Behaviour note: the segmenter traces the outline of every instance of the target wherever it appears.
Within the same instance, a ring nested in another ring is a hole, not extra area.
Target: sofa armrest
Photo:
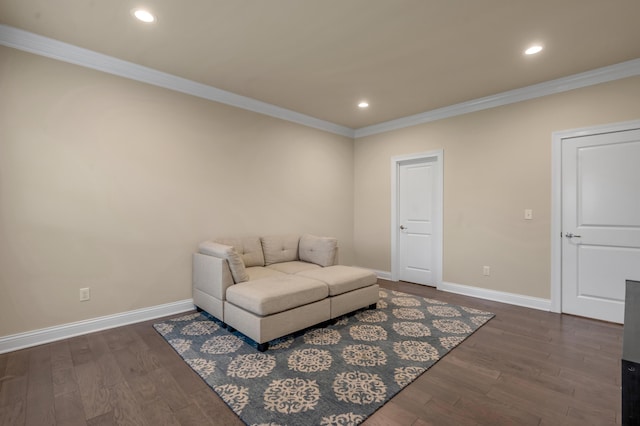
[[[226,300],[226,292],[227,288],[234,284],[230,269],[227,260],[214,256],[198,253],[193,253],[193,274],[192,278],[193,288],[201,291],[213,297],[222,301]]]

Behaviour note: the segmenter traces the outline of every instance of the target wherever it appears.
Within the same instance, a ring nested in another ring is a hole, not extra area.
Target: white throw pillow
[[[199,253],[215,256],[227,260],[233,278],[235,283],[245,282],[249,280],[249,276],[246,271],[244,262],[240,255],[238,254],[233,246],[226,245],[207,240],[199,245]]]
[[[300,260],[319,265],[325,267],[333,265],[337,248],[337,239],[332,237],[322,237],[306,234],[300,238],[299,247],[299,256]]]

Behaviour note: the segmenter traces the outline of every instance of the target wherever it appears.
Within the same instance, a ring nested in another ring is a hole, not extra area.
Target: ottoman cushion
[[[284,311],[321,300],[328,296],[328,286],[323,282],[308,278],[295,275],[281,275],[233,285],[227,289],[226,297],[229,302],[245,310],[261,316],[269,315]]]
[[[327,284],[329,288],[329,295],[334,296],[371,285],[377,283],[377,278],[375,274],[369,270],[341,265],[337,265],[329,267],[304,271],[297,273],[297,277],[301,276],[318,280]]]

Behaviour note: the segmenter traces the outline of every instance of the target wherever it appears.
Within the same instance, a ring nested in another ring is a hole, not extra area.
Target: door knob
[[[574,237],[578,238],[582,238],[580,237],[582,236],[571,233],[567,233],[566,232],[565,237],[570,238],[574,238]]]
[[[409,229],[407,228],[402,225],[400,225],[400,229],[402,230]]]

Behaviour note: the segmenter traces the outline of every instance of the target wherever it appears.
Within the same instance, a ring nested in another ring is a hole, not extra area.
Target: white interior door
[[[574,137],[562,140],[562,312],[620,323],[624,322],[625,279],[640,280],[640,129]]]
[[[433,286],[437,285],[435,272],[436,262],[435,253],[437,249],[434,236],[434,227],[435,209],[437,201],[435,188],[438,164],[435,157],[422,159],[400,163],[398,176],[399,204],[398,218],[399,244],[399,279],[405,281]]]

